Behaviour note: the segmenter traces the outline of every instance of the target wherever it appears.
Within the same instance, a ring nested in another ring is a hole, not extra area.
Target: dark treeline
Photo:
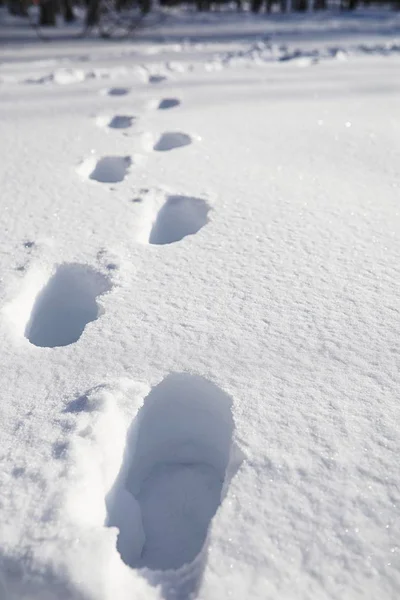
[[[40,26],[56,26],[56,15],[61,15],[64,21],[68,23],[75,20],[74,8],[84,6],[86,13],[86,21],[88,25],[93,25],[97,22],[102,0],[0,0],[0,5],[6,5],[11,15],[29,17],[28,9],[33,4],[38,5],[40,9]],[[117,11],[128,5],[136,4],[140,9],[143,14],[147,14],[151,9],[151,0],[112,0],[113,9]]]
[[[164,7],[184,5],[194,6],[198,11],[207,11],[220,9],[222,5],[232,4],[239,12],[248,7],[254,13],[264,12],[269,13],[275,12],[286,13],[298,12],[321,11],[339,7],[344,11],[352,11],[360,6],[391,7],[396,10],[400,10],[400,0],[336,0],[288,0],[162,0],[158,0],[159,4]],[[56,15],[61,14],[65,22],[70,22],[74,20],[74,5],[85,4],[87,9],[87,22],[91,25],[96,23],[99,8],[102,0],[0,0],[0,5],[6,5],[11,15],[28,16],[28,8],[33,2],[40,6],[40,24],[51,26],[56,25]],[[136,3],[140,8],[143,14],[147,14],[152,8],[152,0],[112,0],[118,11],[118,6],[123,7],[126,3],[131,4]]]
[[[360,6],[392,7],[398,11],[400,8],[400,0],[342,0],[333,3],[328,0],[232,0],[201,0],[184,1],[176,0],[159,0],[162,6],[176,6],[182,4],[194,4],[199,11],[207,11],[217,9],[224,4],[235,4],[238,11],[243,10],[245,6],[249,6],[252,12],[257,13],[263,11],[267,13],[278,12],[284,13],[326,10],[333,7],[337,8],[339,6],[341,10],[353,11]]]

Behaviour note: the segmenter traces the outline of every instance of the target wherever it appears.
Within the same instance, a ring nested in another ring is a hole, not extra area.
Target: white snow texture
[[[227,6],[206,14],[186,8],[156,9],[145,27],[123,42],[59,37],[54,43],[40,43],[21,17],[12,16],[0,5],[0,38],[4,41],[0,66],[1,163],[0,310],[1,362],[0,447],[0,600],[398,600],[400,596],[399,386],[400,172],[400,13],[383,8],[361,8],[350,14],[331,11],[306,14],[238,15]]]

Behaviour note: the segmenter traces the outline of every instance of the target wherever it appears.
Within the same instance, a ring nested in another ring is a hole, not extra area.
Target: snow
[[[387,11],[358,11],[349,17],[336,14],[273,17],[176,11],[121,44],[92,38],[41,43],[15,19],[5,31],[0,70],[1,158],[0,319],[1,351],[0,454],[0,600],[188,600],[293,598],[396,599],[400,595],[399,507],[399,163],[399,14]]]

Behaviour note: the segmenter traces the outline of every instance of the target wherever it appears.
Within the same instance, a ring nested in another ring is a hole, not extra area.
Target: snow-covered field
[[[26,30],[8,28],[0,58],[1,204],[0,273],[1,398],[0,407],[0,600],[397,600],[400,596],[399,384],[400,168],[400,15],[390,12],[359,12],[352,16],[252,17],[227,13],[200,15],[172,11],[171,16],[121,44],[95,39],[42,43]]]

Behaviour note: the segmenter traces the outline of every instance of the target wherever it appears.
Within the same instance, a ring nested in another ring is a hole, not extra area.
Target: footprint
[[[124,115],[115,115],[111,120],[108,125],[108,127],[116,129],[125,129],[131,127],[133,122],[135,118],[134,116]]]
[[[149,568],[153,573],[143,572],[154,583],[154,571],[174,570],[186,565],[185,570],[197,558],[196,564],[204,558],[209,526],[225,495],[230,481],[240,465],[242,458],[232,441],[234,426],[232,414],[232,398],[203,377],[186,374],[171,374],[150,392],[133,423],[128,435],[124,463],[114,486],[107,498],[107,525],[119,528],[117,547],[123,561],[132,568]],[[193,580],[190,585],[192,591],[197,587],[201,576],[197,569],[193,569]],[[184,598],[191,596],[187,588]],[[186,588],[189,582],[184,578]]]
[[[170,244],[181,240],[185,237],[197,233],[201,228],[207,224],[209,220],[208,215],[210,207],[203,199],[176,195],[169,196],[159,212],[152,227],[148,241],[150,244],[161,245]]]
[[[106,127],[114,129],[126,129],[131,127],[133,123],[136,118],[131,115],[116,115],[112,117],[105,115],[101,115],[96,118],[96,122],[99,127]]]
[[[33,344],[40,347],[56,347],[69,345],[77,341],[83,332],[87,323],[94,321],[100,316],[99,307],[95,299],[111,289],[110,281],[102,274],[83,264],[70,263],[60,265],[54,274],[36,298],[29,321],[25,330],[25,337]]]
[[[177,106],[180,105],[180,101],[178,99],[174,98],[165,98],[160,101],[160,102],[157,109],[162,110],[169,109]]]
[[[129,169],[132,164],[132,160],[130,156],[106,156],[97,160],[95,157],[91,157],[82,162],[79,166],[77,170],[81,175],[101,183],[117,183],[123,181],[129,170]]]
[[[157,143],[155,144],[153,149],[156,151],[168,151],[177,148],[189,145],[192,143],[192,138],[188,135],[183,133],[177,132],[167,132],[162,134]]]
[[[115,88],[110,88],[105,91],[106,94],[110,96],[121,96],[126,95],[130,93],[130,88],[118,87],[113,87]]]
[[[148,78],[149,83],[155,84],[160,83],[167,80],[167,77],[163,75],[157,74],[153,74],[155,75],[150,75]]]

